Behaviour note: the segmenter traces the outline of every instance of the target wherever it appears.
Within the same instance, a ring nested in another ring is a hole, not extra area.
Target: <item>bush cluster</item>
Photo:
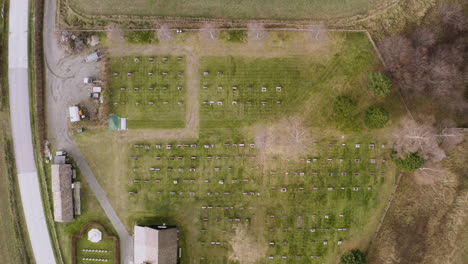
[[[367,264],[367,258],[365,254],[359,250],[357,249],[353,250],[352,250],[342,255],[340,261],[341,264]]]
[[[333,107],[333,110],[335,114],[338,118],[343,118],[350,117],[353,113],[356,107],[356,104],[350,97],[342,95],[344,96],[340,96],[336,97]]]
[[[377,129],[382,128],[388,123],[389,119],[389,112],[382,107],[378,106],[370,106],[366,111],[365,113],[364,122],[367,127],[373,129]]]
[[[420,168],[424,163],[424,159],[416,153],[411,153],[405,158],[398,158],[394,160],[395,163],[397,167],[406,172],[412,172]]]
[[[384,96],[389,93],[392,84],[390,78],[383,74],[383,73],[378,72],[374,72],[369,74],[369,78],[368,87],[371,90],[377,95],[382,96]]]

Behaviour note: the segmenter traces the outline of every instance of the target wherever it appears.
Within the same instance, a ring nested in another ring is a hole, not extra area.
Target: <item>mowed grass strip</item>
[[[110,73],[109,71],[110,90],[111,112],[120,116],[128,118],[128,128],[154,128],[183,127],[185,114],[185,59],[181,56],[165,56],[145,57],[140,56],[136,57],[110,57]]]
[[[162,0],[137,0],[129,4],[125,1],[121,0],[68,0],[69,5],[83,15],[131,15],[172,17],[205,18],[246,19],[306,20],[307,19],[327,19],[345,17],[365,13],[371,9],[387,3],[387,1],[367,0],[356,0],[346,1],[332,0],[328,1],[322,0],[315,1],[299,0],[284,1],[282,0],[242,0],[238,1],[220,0],[196,0],[188,2],[181,0],[164,1]]]
[[[129,164],[129,177],[130,205],[135,213],[142,212],[156,217],[161,221],[171,221],[181,227],[188,259],[199,259],[205,256],[207,264],[227,261],[232,251],[231,243],[237,227],[245,225],[267,250],[265,255],[280,261],[283,256],[305,263],[310,263],[310,256],[320,256],[321,261],[340,250],[339,240],[345,242],[355,230],[362,228],[368,221],[370,216],[384,202],[378,196],[392,185],[394,173],[393,166],[386,163],[389,153],[381,144],[365,137],[356,137],[341,141],[322,140],[317,142],[310,154],[301,158],[290,160],[272,156],[261,161],[257,148],[250,147],[251,141],[238,138],[225,139],[221,138],[194,142],[164,142],[135,144],[130,151]]]

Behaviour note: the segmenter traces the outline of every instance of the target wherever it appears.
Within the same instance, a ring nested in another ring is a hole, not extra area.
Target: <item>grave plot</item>
[[[261,58],[227,57],[206,57],[202,59],[200,93],[201,102],[202,126],[214,127],[235,126],[243,122],[250,123],[256,120],[262,120],[276,118],[283,113],[293,112],[306,99],[311,87],[311,67],[303,58]]]
[[[317,141],[308,155],[293,159],[271,156],[261,156],[255,144],[248,140],[211,141],[142,143],[133,145],[129,157],[129,197],[131,207],[137,211],[154,212],[159,218],[176,219],[180,226],[188,226],[182,235],[186,243],[187,258],[202,263],[216,263],[228,261],[237,251],[239,229],[256,238],[252,247],[261,257],[257,259],[270,263],[282,263],[286,260],[302,263],[320,262],[340,251],[343,244],[349,239],[351,234],[365,225],[381,202],[379,198],[385,183],[392,183],[394,170],[385,163],[389,154],[383,144],[361,138],[342,141]]]
[[[113,236],[109,236],[103,226],[92,222],[84,226],[80,232],[80,234],[75,234],[73,240],[73,244],[72,248],[76,251],[74,253],[75,263],[79,264],[90,263],[114,263],[118,262],[119,257],[115,250],[119,248],[117,238]]]
[[[185,71],[185,58],[181,56],[140,56],[136,57],[111,57],[109,60],[109,73],[110,93],[111,113],[128,118],[128,128],[169,128],[184,127],[185,107],[185,103],[184,99],[186,86]]]

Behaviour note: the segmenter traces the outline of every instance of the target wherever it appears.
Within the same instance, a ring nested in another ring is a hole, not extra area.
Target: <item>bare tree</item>
[[[464,137],[462,132],[456,127],[453,121],[436,122],[436,119],[432,116],[420,118],[419,123],[412,119],[406,118],[401,120],[400,125],[393,134],[395,139],[393,147],[400,156],[405,156],[412,152],[418,152],[427,160],[436,162],[444,159],[446,155],[445,153],[450,150],[463,141]]]
[[[315,43],[317,42],[322,43],[328,41],[328,30],[326,26],[322,24],[318,24],[320,25],[312,25],[308,26],[309,36],[310,41],[314,42]]]
[[[454,30],[456,32],[464,32],[468,30],[468,21],[467,17],[464,12],[463,6],[459,3],[451,3],[445,4],[439,6],[438,10],[438,14],[442,23],[447,27]]]
[[[201,28],[199,32],[199,36],[200,40],[210,43],[215,43],[218,39],[219,34],[220,32],[218,28],[211,24],[206,24]]]
[[[268,38],[268,34],[263,24],[255,23],[253,24],[248,24],[248,30],[247,34],[248,36],[248,40],[253,43],[257,43],[261,44],[262,43]]]
[[[459,4],[452,4],[448,5],[441,5],[436,12],[435,24],[430,27],[418,28],[407,35],[393,36],[382,39],[378,44],[379,49],[386,63],[386,69],[401,93],[409,103],[425,101],[424,104],[433,104],[437,110],[445,115],[460,117],[459,122],[464,123],[468,122],[468,116],[462,114],[468,107],[468,103],[464,96],[464,92],[468,69],[465,60],[468,55],[468,34],[466,34],[467,18]]]
[[[424,28],[417,28],[412,35],[412,40],[414,44],[415,42],[415,46],[426,47],[426,48],[431,47],[436,43],[438,37],[434,31],[426,27],[422,27]]]

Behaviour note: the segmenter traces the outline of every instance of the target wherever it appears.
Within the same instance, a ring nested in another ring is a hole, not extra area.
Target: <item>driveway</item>
[[[16,0],[10,2],[9,31],[9,50],[8,65],[10,112],[15,160],[18,177],[19,188],[25,219],[36,264],[52,264],[56,263],[46,221],[41,195],[41,188],[39,182],[35,161],[32,140],[31,124],[30,115],[28,61],[28,4],[29,0]]]
[[[49,141],[56,147],[69,153],[73,158],[79,167],[83,176],[89,184],[92,191],[98,200],[108,218],[119,235],[121,248],[121,263],[133,263],[133,237],[129,234],[112,207],[105,194],[86,161],[81,154],[77,146],[73,141],[68,126],[68,107],[89,99],[89,92],[83,82],[83,78],[93,76],[98,72],[97,63],[84,63],[84,56],[70,56],[66,55],[58,43],[55,19],[56,17],[56,0],[45,0],[44,28],[44,46],[46,70],[46,97],[47,102],[46,106],[48,134],[47,135]]]

